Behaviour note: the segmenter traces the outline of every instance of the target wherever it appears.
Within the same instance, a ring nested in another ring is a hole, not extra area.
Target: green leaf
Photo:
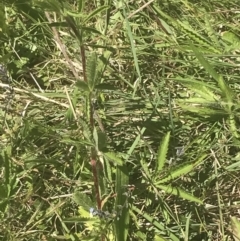
[[[186,79],[178,78],[175,80],[179,82],[182,84],[192,91],[200,96],[205,100],[210,102],[214,102],[220,98],[216,95],[215,95],[213,91],[218,92],[219,92],[219,89],[215,87],[208,84],[203,83],[205,82],[195,80],[193,79]]]
[[[235,240],[236,241],[240,241],[240,221],[235,217],[230,217],[231,223],[232,233]]]
[[[115,163],[113,164],[122,165],[123,165],[123,162],[121,158],[116,155],[118,154],[111,152],[106,152],[102,154],[104,155],[103,156],[108,159],[112,161],[113,162]]]
[[[63,5],[62,1],[54,0],[49,0],[45,1],[36,1],[36,4],[41,10],[46,11],[50,11],[54,12],[61,13],[63,9]]]
[[[156,184],[164,183],[169,181],[172,180],[173,180],[190,172],[197,166],[205,159],[207,155],[205,153],[203,156],[199,158],[196,162],[187,164],[185,164],[178,166],[166,176],[165,177],[158,181],[156,181]]]
[[[223,116],[227,117],[227,113],[223,110],[219,110],[199,105],[186,105],[179,103],[179,106],[183,109],[190,112],[195,113],[198,115],[203,117],[206,118],[210,116]]]
[[[232,104],[234,101],[234,95],[232,91],[229,87],[224,80],[222,76],[219,76],[218,83],[219,86],[222,91],[224,97],[227,99],[228,103],[228,109],[231,113],[231,108],[233,104]]]
[[[196,44],[203,47],[204,51],[209,52],[218,53],[220,52],[217,48],[216,49],[214,44],[213,44],[200,34],[192,28],[192,27],[188,22],[177,20],[178,25],[180,25],[183,31],[186,32],[187,36]]]
[[[159,235],[156,234],[154,237],[154,241],[166,241],[168,240],[164,238]]]
[[[198,50],[196,47],[191,44],[190,45],[194,53],[198,59],[201,64],[206,70],[217,82],[222,92],[222,94],[227,100],[232,102],[233,94],[231,90],[227,84],[225,82],[222,76],[217,73],[214,69],[209,63]]]
[[[116,181],[116,190],[117,196],[115,206],[116,211],[118,211],[118,207],[121,206],[123,207],[120,217],[117,219],[115,219],[115,224],[116,240],[119,241],[126,241],[127,239],[129,228],[129,205],[125,206],[128,198],[125,194],[126,191],[124,187],[126,187],[129,183],[129,176],[128,172],[127,167],[126,165],[123,166],[117,166]]]
[[[0,11],[0,31],[8,33],[9,32],[8,29],[8,25],[6,23],[6,18],[5,13],[3,7],[4,6],[1,6]]]
[[[240,38],[232,32],[228,31],[226,31],[222,33],[222,39],[223,39],[230,43],[232,47],[233,46],[235,47],[232,49],[240,48]]]
[[[152,179],[151,176],[148,166],[148,164],[142,159],[141,158],[140,162],[142,169],[142,170],[146,176],[147,178],[147,179],[151,180]]]
[[[104,147],[105,149],[107,145],[107,138],[106,133],[102,132],[103,131],[99,131],[97,132],[98,138],[98,150],[100,151],[104,151]]]
[[[139,80],[134,83],[136,83],[135,86],[132,97],[133,96],[134,97],[139,85],[142,81],[140,69],[138,62],[138,60],[137,53],[132,32],[131,27],[126,14],[125,8],[123,8],[124,15],[125,17],[127,32],[127,34],[129,38],[131,46],[131,48],[134,60],[134,65],[137,73],[138,79]]]
[[[135,149],[141,139],[141,137],[145,131],[146,129],[144,126],[141,130],[139,135],[137,136],[129,150],[128,149],[126,160],[127,161],[129,157],[130,157],[132,153]]]
[[[76,86],[81,90],[85,91],[89,91],[89,88],[86,82],[78,80],[76,83]]]
[[[157,229],[160,231],[164,232],[166,236],[168,236],[170,240],[175,241],[180,241],[176,235],[175,237],[175,234],[171,232],[166,229],[165,225],[162,224],[156,220],[157,219],[150,216],[150,215],[137,208],[136,206],[132,205],[132,208],[134,212],[137,212],[137,214],[142,216],[149,222]]]
[[[97,81],[98,74],[97,65],[98,61],[97,60],[97,54],[94,52],[88,57],[87,62],[86,71],[88,83],[88,88],[89,86],[90,91],[93,91],[96,83]]]
[[[73,199],[78,205],[83,207],[85,210],[89,210],[90,207],[94,207],[95,206],[91,200],[90,197],[80,191],[77,190],[74,192]]]
[[[156,169],[156,173],[157,173],[163,169],[165,163],[168,150],[168,148],[170,137],[170,132],[168,132],[165,136],[160,144],[158,151],[158,156]]]
[[[87,16],[83,21],[84,25],[85,24],[99,13],[100,13],[105,10],[109,8],[109,6],[102,6],[96,9]]]
[[[99,90],[115,90],[119,89],[115,86],[107,83],[102,83],[95,86],[95,88]]]
[[[156,187],[158,187],[166,192],[166,193],[175,195],[176,196],[180,197],[187,200],[201,204],[203,204],[203,201],[189,193],[186,192],[180,188],[176,187],[173,187],[169,185],[156,185]]]

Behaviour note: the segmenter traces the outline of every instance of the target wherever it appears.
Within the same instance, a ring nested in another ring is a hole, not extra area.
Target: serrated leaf
[[[103,153],[103,156],[110,160],[111,161],[115,164],[120,165],[120,166],[123,165],[123,162],[121,158],[116,155],[118,154],[111,152],[107,152]]]
[[[115,90],[119,89],[115,86],[107,83],[102,83],[95,86],[95,88],[99,90]]]
[[[76,86],[81,90],[85,91],[89,91],[89,88],[86,82],[78,80],[76,83]]]
[[[98,131],[98,149],[99,151],[103,151],[107,144],[107,138],[106,133],[102,132],[103,131]]]
[[[209,63],[198,50],[193,44],[190,44],[191,47],[193,51],[200,63],[211,76],[217,81],[218,81],[219,77],[219,75],[213,68]]]
[[[185,31],[191,40],[192,41],[193,41],[201,46],[204,46],[205,51],[211,51],[217,53],[219,53],[219,50],[212,45],[210,41],[209,41],[201,35],[196,32],[189,24],[188,22],[182,22],[179,20],[177,20],[177,22],[181,27],[183,31]]]
[[[235,217],[230,217],[231,223],[232,233],[234,237],[235,241],[240,241],[240,221]]]
[[[64,220],[65,223],[81,223],[85,225],[85,226],[88,230],[92,230],[96,225],[96,223],[100,222],[99,218],[94,217],[90,217],[90,215],[89,211],[86,211],[81,205],[78,209],[78,214],[79,212],[80,217],[73,217],[65,219]]]
[[[221,75],[219,75],[206,59],[203,56],[193,44],[190,44],[191,47],[194,53],[198,59],[201,64],[205,69],[217,82],[222,92],[222,94],[227,100],[232,102],[232,99],[233,95],[232,91],[226,83]]]
[[[133,205],[131,206],[133,211],[137,212],[139,216],[140,215],[143,216],[147,221],[151,223],[151,225],[155,227],[157,230],[166,232],[166,226],[161,223],[162,222],[157,221],[157,219],[156,218],[149,215],[148,213],[144,212],[136,207],[136,206]],[[175,241],[180,241],[178,237],[173,233],[169,230],[168,231],[168,236],[170,240]]]
[[[129,157],[130,157],[132,153],[135,149],[141,139],[141,138],[144,133],[146,129],[147,128],[143,127],[140,132],[139,134],[135,139],[131,146],[127,152],[127,154],[126,161],[127,161]]]
[[[235,138],[239,138],[239,136],[238,131],[239,131],[236,124],[235,118],[233,114],[230,114],[229,119],[229,123],[230,129],[232,133]]]
[[[234,100],[234,98],[233,100],[234,95],[232,91],[229,87],[224,80],[222,76],[219,76],[218,83],[219,86],[222,91],[222,94],[223,92],[225,98],[227,99],[228,103],[228,110],[231,111],[231,108],[233,104],[232,104]]]
[[[118,166],[117,168],[116,177],[116,190],[117,196],[115,206],[117,212],[117,207],[120,206],[124,207],[122,211],[121,212],[121,216],[117,219],[115,219],[115,223],[116,241],[126,241],[127,239],[129,228],[129,217],[130,219],[129,211],[129,207],[124,204],[126,203],[128,196],[124,195],[125,191],[123,187],[127,186],[129,183],[129,176],[128,172],[127,167],[126,165],[122,166]]]
[[[88,86],[91,92],[93,90],[97,81],[98,73],[97,66],[98,62],[97,59],[97,55],[94,51],[87,59],[86,74],[87,74]]]
[[[85,210],[89,210],[90,207],[94,207],[95,206],[91,200],[89,196],[86,195],[86,194],[79,191],[75,191],[73,196],[73,200],[79,205],[83,207]]]
[[[151,180],[151,175],[149,170],[148,167],[147,163],[142,159],[141,158],[140,162],[142,169],[144,172],[144,173],[149,180]]]
[[[175,195],[176,196],[180,197],[187,200],[201,204],[203,204],[203,201],[189,193],[186,192],[180,188],[169,186],[171,185],[156,185],[156,187],[158,187],[166,192],[166,193]]]
[[[83,132],[83,136],[87,139],[87,141],[91,143],[93,142],[93,138],[90,125],[89,125],[87,121],[82,118],[79,118],[79,123],[81,124]]]
[[[226,31],[222,33],[222,39],[223,39],[227,41],[233,45],[237,47],[235,48],[240,48],[240,38],[232,32],[228,31]]]
[[[158,151],[158,156],[157,160],[156,173],[157,173],[163,169],[165,163],[168,150],[168,148],[170,137],[170,132],[168,132],[165,136],[160,144]]]
[[[185,110],[190,112],[195,113],[198,115],[200,115],[204,117],[207,117],[217,115],[227,115],[227,113],[223,110],[219,110],[198,105],[186,105],[179,103],[179,105],[182,109],[186,109]]]
[[[176,80],[185,86],[189,89],[193,91],[195,93],[202,97],[206,100],[213,102],[219,99],[213,92],[212,90],[216,91],[220,91],[219,90],[211,86],[209,86],[202,82],[190,79],[185,79],[177,78]]]
[[[103,11],[108,9],[110,7],[107,5],[105,6],[101,6],[93,11],[84,19],[83,23],[85,24],[91,19],[97,15],[97,14],[102,12]]]
[[[176,167],[175,170],[171,171],[164,177],[160,179],[162,180],[156,181],[156,184],[164,183],[169,181],[172,180],[173,180],[190,172],[197,166],[205,159],[207,155],[205,153],[203,156],[199,158],[196,162],[187,164],[184,164]]]

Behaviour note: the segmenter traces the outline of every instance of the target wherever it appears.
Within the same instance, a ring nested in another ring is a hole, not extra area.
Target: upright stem
[[[88,81],[86,71],[86,61],[85,50],[84,45],[82,39],[82,34],[76,26],[75,22],[73,18],[69,16],[65,17],[66,21],[78,39],[80,43],[80,52],[82,61],[82,65],[83,75],[84,82],[88,83]],[[99,188],[98,174],[97,169],[98,162],[97,161],[97,153],[96,148],[92,147],[91,152],[90,165],[92,166],[92,170],[94,185],[96,196],[97,207],[100,211],[101,209],[101,200]],[[85,98],[89,98],[89,100],[85,101],[90,103],[90,118],[89,120],[92,131],[94,130],[94,111],[91,102],[92,97],[90,92],[90,94]],[[102,235],[100,240],[104,241],[105,239],[104,235]]]
[[[80,43],[80,51],[82,62],[83,78],[86,83],[88,82],[86,71],[86,58],[84,44],[83,44],[81,32],[78,30],[72,17],[67,16],[66,18],[65,18],[70,27],[78,39]],[[98,178],[97,165],[97,154],[95,148],[92,148],[91,151],[91,158],[90,163],[92,167],[92,171],[94,180],[94,184],[98,209],[101,209],[101,199],[100,195]],[[89,98],[90,108],[90,118],[89,120],[92,131],[94,128],[94,113],[93,108],[91,104],[91,100],[92,98],[91,93],[85,98]]]

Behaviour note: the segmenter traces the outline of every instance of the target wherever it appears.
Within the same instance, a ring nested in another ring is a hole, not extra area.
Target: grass
[[[238,26],[239,10],[237,1],[160,1],[65,1],[46,0],[42,1],[4,1],[0,8],[0,37],[1,115],[2,125],[0,139],[1,152],[0,159],[1,166],[0,183],[0,236],[1,240],[118,240],[171,240],[175,241],[214,240],[225,241],[240,240],[239,227],[239,127],[239,59],[240,35]]]

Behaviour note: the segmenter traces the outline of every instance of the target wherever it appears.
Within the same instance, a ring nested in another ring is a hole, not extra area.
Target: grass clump
[[[42,1],[5,1],[1,6],[0,42],[1,112],[0,158],[1,168],[0,191],[1,195],[0,208],[0,240],[147,240],[240,240],[238,206],[239,170],[239,86],[238,82],[240,35],[237,23],[239,17],[237,1],[219,1],[205,2],[187,1],[164,2],[150,1],[63,1],[46,0]]]

